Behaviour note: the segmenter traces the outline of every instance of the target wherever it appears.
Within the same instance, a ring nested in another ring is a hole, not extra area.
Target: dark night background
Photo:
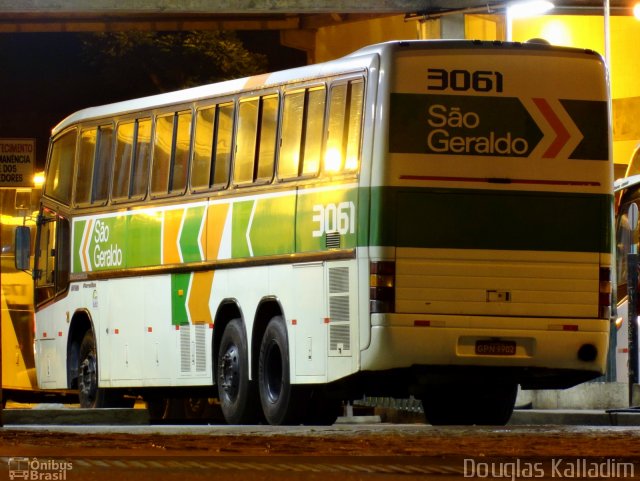
[[[37,138],[37,168],[42,169],[45,161],[49,134],[52,127],[72,112],[83,108],[146,95],[160,93],[161,89],[124,63],[120,69],[116,62],[115,68],[105,69],[97,65],[96,58],[88,58],[88,54],[100,56],[102,52],[95,50],[96,39],[92,40],[94,50],[89,50],[84,45],[92,33],[23,33],[19,34],[0,34],[0,138]],[[254,31],[233,33],[250,53],[256,53],[260,70],[274,71],[306,64],[304,52],[280,46],[278,31]],[[168,61],[166,66],[159,62],[158,70],[171,69],[173,62]],[[177,89],[167,81],[168,90]],[[198,70],[206,70],[199,61]]]

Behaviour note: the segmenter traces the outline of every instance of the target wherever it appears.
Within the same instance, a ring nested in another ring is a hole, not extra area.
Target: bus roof
[[[83,121],[89,121],[144,110],[157,108],[219,96],[230,95],[243,91],[278,85],[293,81],[301,81],[348,71],[367,68],[371,63],[372,58],[379,55],[388,55],[398,50],[453,49],[485,49],[519,51],[542,51],[553,50],[558,52],[589,53],[600,56],[591,50],[553,46],[542,43],[531,43],[465,40],[402,40],[375,44],[364,47],[336,60],[269,73],[209,84],[201,86],[87,108],[74,112],[57,124],[52,130],[52,137],[70,126]]]

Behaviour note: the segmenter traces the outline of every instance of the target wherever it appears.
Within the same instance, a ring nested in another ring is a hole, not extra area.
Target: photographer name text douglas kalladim
[[[610,459],[599,461],[583,458],[575,459],[554,458],[546,462],[525,461],[518,459],[511,461],[478,461],[474,459],[464,459],[464,478],[509,479],[513,481],[540,478],[575,479],[606,479],[610,478],[621,479],[635,477],[635,463],[627,462]]]

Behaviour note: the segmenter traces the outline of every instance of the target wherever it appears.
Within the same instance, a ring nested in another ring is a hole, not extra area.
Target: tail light
[[[394,312],[395,308],[395,262],[389,261],[374,261],[370,263],[370,309],[371,313],[385,313]]]
[[[599,318],[606,319],[610,319],[611,315],[612,290],[611,271],[611,267],[600,267],[599,274],[599,297],[598,308]]]

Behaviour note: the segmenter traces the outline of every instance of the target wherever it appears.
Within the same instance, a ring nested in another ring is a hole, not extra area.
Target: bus
[[[614,192],[616,196],[615,226],[616,230],[616,267],[617,307],[615,365],[616,369],[616,380],[621,383],[630,381],[629,377],[630,353],[628,294],[629,258],[629,253],[638,254],[640,226],[637,221],[640,202],[640,145],[637,145],[633,152],[624,177],[616,180],[614,184]],[[634,369],[635,374],[640,372],[640,365],[637,360]],[[634,340],[637,347],[639,339]]]
[[[152,407],[171,397],[217,397],[227,423],[326,424],[334,422],[344,402],[365,395],[420,399],[431,424],[505,424],[511,416],[518,388],[565,388],[601,375],[605,368],[611,320],[613,192],[607,77],[602,57],[591,51],[536,44],[471,41],[396,41],[369,46],[334,61],[80,110],[53,128],[36,238],[35,281],[37,381],[42,389],[77,389],[82,407],[116,405],[129,392],[145,398]],[[20,230],[16,243],[23,245],[29,237]]]
[[[35,372],[34,347],[33,304],[33,281],[27,273],[17,270],[15,266],[14,233],[16,226],[25,226],[33,231],[40,203],[41,187],[0,187],[0,237],[1,241],[0,294],[0,308],[2,351],[2,377],[3,403],[9,399],[19,401],[31,400],[38,390]]]

